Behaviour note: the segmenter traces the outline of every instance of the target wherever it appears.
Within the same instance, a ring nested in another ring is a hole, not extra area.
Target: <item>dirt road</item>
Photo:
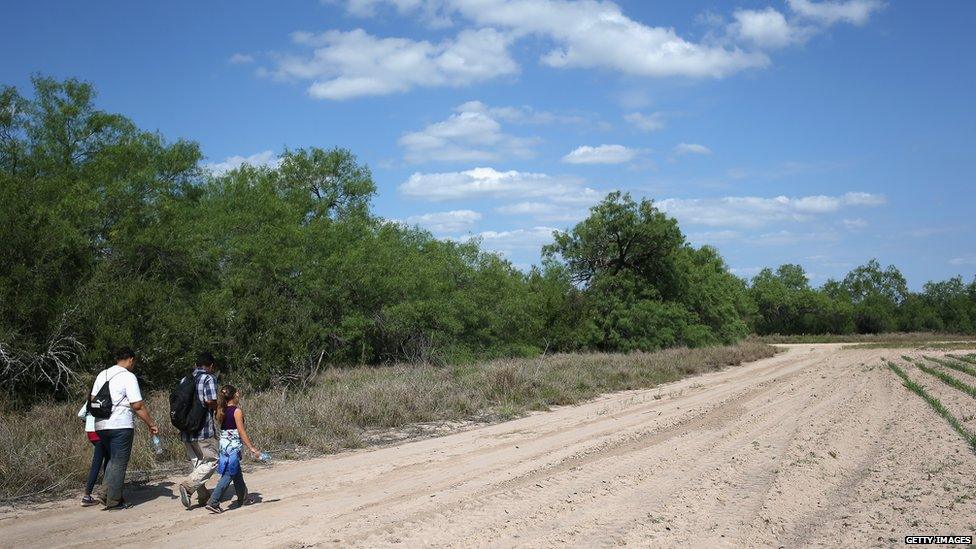
[[[204,546],[239,542],[251,546],[303,547],[324,546],[672,546],[679,545],[716,546],[901,545],[904,534],[976,534],[976,457],[957,434],[881,364],[880,357],[896,358],[903,351],[843,350],[837,345],[798,345],[772,358],[648,390],[612,394],[587,403],[447,436],[300,462],[280,463],[247,476],[248,486],[264,500],[259,504],[213,516],[202,510],[185,511],[172,493],[173,484],[153,485],[127,494],[139,504],[127,511],[110,513],[80,508],[74,500],[38,508],[0,511],[0,547],[91,545]],[[976,414],[976,406],[960,397],[956,405]]]

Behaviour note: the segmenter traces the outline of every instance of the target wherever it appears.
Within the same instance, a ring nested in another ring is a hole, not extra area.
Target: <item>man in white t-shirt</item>
[[[146,424],[151,434],[158,434],[159,430],[144,404],[137,378],[132,372],[136,363],[135,353],[126,346],[116,354],[116,365],[100,372],[93,383],[91,395],[96,396],[104,383],[108,383],[112,401],[111,417],[96,420],[95,427],[103,451],[109,459],[104,478],[106,493],[105,501],[106,509],[124,509],[126,505],[123,498],[122,490],[134,436],[134,413]]]

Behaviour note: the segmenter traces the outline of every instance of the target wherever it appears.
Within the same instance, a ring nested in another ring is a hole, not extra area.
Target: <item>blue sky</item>
[[[270,163],[283,148],[346,146],[372,168],[379,190],[374,206],[379,215],[422,225],[443,238],[481,237],[486,248],[498,250],[522,268],[538,261],[538,251],[553,229],[570,227],[607,191],[618,189],[649,198],[678,219],[692,242],[717,246],[737,275],[751,276],[762,266],[801,262],[816,285],[874,257],[901,268],[914,289],[929,280],[976,273],[974,146],[976,142],[976,40],[971,31],[976,5],[971,2],[917,3],[873,0],[697,2],[606,2],[539,0],[313,0],[302,2],[18,2],[5,9],[9,24],[0,38],[0,83],[28,88],[31,73],[83,78],[97,85],[100,107],[132,117],[141,127],[199,142],[214,171],[241,162]]]

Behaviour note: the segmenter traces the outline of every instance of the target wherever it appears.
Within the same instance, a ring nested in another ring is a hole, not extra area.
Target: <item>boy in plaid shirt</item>
[[[199,505],[205,505],[210,494],[204,483],[215,473],[218,457],[218,443],[212,412],[216,407],[217,394],[215,372],[217,366],[213,355],[207,351],[198,356],[192,375],[196,383],[196,396],[208,410],[202,429],[195,435],[181,431],[181,436],[188,458],[194,468],[187,477],[179,484],[180,498],[183,505],[189,510],[192,506],[191,496],[196,493]]]

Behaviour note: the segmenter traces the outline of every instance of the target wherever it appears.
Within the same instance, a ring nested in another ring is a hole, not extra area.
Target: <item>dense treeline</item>
[[[125,117],[97,110],[89,84],[37,77],[30,98],[9,86],[0,92],[0,365],[7,392],[62,391],[102,365],[114,346],[137,345],[145,365],[139,373],[150,386],[167,384],[186,368],[197,349],[212,348],[244,379],[259,386],[304,379],[326,364],[374,364],[408,360],[437,363],[575,350],[623,351],[732,342],[749,333],[839,333],[926,329],[973,332],[976,321],[976,284],[956,279],[927,285],[922,295],[909,293],[899,272],[871,263],[820,289],[811,289],[800,267],[789,265],[759,274],[750,284],[730,274],[715,248],[689,246],[675,221],[646,201],[612,192],[588,217],[545,248],[542,265],[523,273],[497,255],[481,251],[477,242],[460,243],[436,239],[429,232],[380,219],[369,210],[375,187],[368,169],[347,150],[302,149],[284,152],[277,168],[245,166],[219,176],[202,169],[199,146],[141,130]]]
[[[753,278],[748,293],[756,308],[753,330],[759,334],[835,334],[931,331],[970,334],[976,332],[976,279],[967,284],[958,276],[945,281],[926,283],[920,293],[909,291],[903,275],[893,265],[883,269],[874,259],[854,269],[842,280],[829,280],[818,288],[812,288],[801,265],[781,265],[777,270],[764,269]]]

